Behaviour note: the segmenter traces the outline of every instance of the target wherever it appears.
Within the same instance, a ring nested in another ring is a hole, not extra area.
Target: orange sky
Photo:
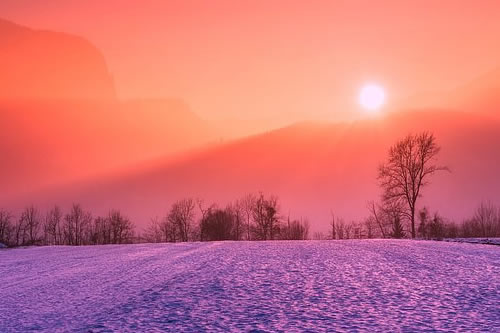
[[[89,0],[83,1],[1,0],[0,16],[30,27],[68,32],[86,37],[102,51],[115,78],[118,95],[123,98],[138,97],[183,97],[196,112],[207,118],[271,118],[290,122],[307,117],[335,119],[352,115],[357,108],[356,99],[357,89],[367,80],[375,80],[387,87],[389,102],[425,91],[449,89],[498,66],[500,57],[500,1],[250,1],[151,1]]]

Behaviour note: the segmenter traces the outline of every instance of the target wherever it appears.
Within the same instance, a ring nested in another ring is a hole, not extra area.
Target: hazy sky
[[[386,87],[389,102],[420,92],[449,89],[499,65],[500,53],[500,1],[494,1],[250,1],[202,1],[44,0],[1,0],[0,17],[35,28],[69,32],[86,37],[102,51],[115,78],[119,96],[123,98],[142,97],[180,97],[186,100],[196,112],[206,117],[261,118],[272,117],[290,120],[321,117],[336,118],[359,111],[356,101],[358,90],[365,81],[376,81]]]

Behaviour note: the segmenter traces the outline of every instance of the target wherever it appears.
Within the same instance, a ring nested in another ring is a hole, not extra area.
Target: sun
[[[359,94],[359,104],[366,110],[371,112],[378,111],[382,107],[385,102],[385,92],[382,86],[375,84],[365,84],[362,88]]]

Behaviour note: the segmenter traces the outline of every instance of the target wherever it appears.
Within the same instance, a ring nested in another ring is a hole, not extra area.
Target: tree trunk
[[[412,239],[415,239],[416,235],[415,228],[415,206],[411,207],[411,229]]]

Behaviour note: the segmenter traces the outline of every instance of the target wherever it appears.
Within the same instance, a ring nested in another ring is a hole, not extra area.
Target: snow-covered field
[[[479,331],[500,332],[500,246],[426,241],[361,240],[357,241],[246,242],[233,242],[77,247],[48,247],[0,250],[0,332],[44,331],[49,332],[192,332],[243,331],[247,332],[392,331]]]

